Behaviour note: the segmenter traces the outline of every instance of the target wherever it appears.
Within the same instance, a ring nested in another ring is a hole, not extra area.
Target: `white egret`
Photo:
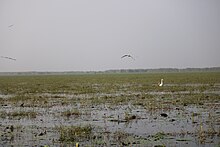
[[[164,85],[163,80],[162,78],[160,82],[160,83],[157,84],[161,87]]]

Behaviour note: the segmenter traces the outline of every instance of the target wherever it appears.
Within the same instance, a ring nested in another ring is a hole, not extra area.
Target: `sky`
[[[138,69],[161,68],[187,68],[220,67],[220,0],[18,0],[0,0],[0,56],[16,58],[16,61],[5,58],[0,58],[0,72],[50,71],[100,71],[114,69]],[[129,58],[120,58],[125,54],[131,54],[135,59]]]

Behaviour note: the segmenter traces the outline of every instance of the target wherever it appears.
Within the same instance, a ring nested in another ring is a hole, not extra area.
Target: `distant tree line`
[[[212,67],[210,68],[186,68],[182,69],[174,68],[167,68],[149,69],[117,69],[102,71],[72,71],[54,72],[35,72],[37,71],[29,72],[0,72],[0,75],[63,75],[80,74],[90,74],[107,73],[161,73],[178,72],[220,72],[220,67]]]
[[[218,72],[220,71],[220,67],[214,67],[210,68],[186,68],[182,69],[174,68],[166,68],[150,69],[126,69],[112,70],[108,70],[104,72],[111,73],[147,73],[162,72],[206,72],[204,71],[209,72]]]

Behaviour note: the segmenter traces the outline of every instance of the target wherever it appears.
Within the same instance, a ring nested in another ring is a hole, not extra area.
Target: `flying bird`
[[[1,58],[3,58],[16,61],[16,59],[14,58],[9,57],[5,56],[1,56]]]
[[[7,27],[13,27],[15,25],[12,24]]]
[[[134,59],[132,60],[136,60],[129,54],[126,54],[121,57],[122,58],[128,57]]]

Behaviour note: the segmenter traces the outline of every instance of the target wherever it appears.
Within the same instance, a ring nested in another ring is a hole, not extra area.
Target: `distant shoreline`
[[[211,67],[209,68],[181,68],[183,69],[175,68],[165,68],[147,69],[116,69],[101,71],[48,71],[50,72],[44,71],[36,71],[18,72],[0,72],[0,75],[64,75],[81,74],[102,74],[109,73],[107,74],[122,73],[168,73],[185,72],[220,72],[220,67]]]

